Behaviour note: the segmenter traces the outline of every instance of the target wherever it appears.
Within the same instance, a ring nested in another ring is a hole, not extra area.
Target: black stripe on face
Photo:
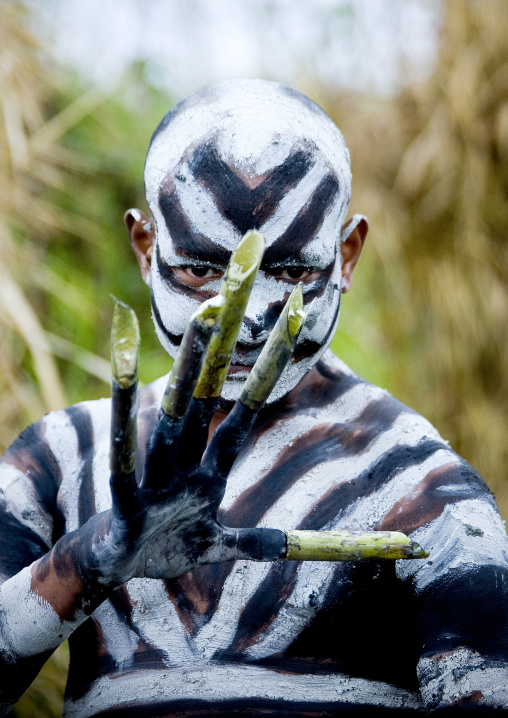
[[[261,333],[266,331],[270,332],[274,327],[289,297],[294,286],[288,283],[286,292],[283,300],[277,301],[267,304],[267,308],[262,315],[259,320],[244,317],[244,325],[247,326],[253,339],[256,339]],[[333,261],[329,266],[325,268],[319,278],[314,281],[312,289],[306,290],[304,284],[303,297],[304,306],[308,306],[314,299],[323,295],[334,267]],[[322,345],[315,342],[301,342],[297,346],[293,356],[296,356],[295,361],[299,361],[309,355],[315,353]],[[238,350],[246,349],[246,347],[239,346]]]
[[[154,320],[156,324],[160,330],[173,345],[180,346],[181,342],[183,338],[183,333],[177,335],[169,331],[164,324],[161,317],[158,309],[152,291],[151,296],[151,305],[152,313]]]
[[[323,222],[327,211],[335,199],[339,191],[339,183],[334,174],[328,173],[321,181],[304,207],[300,210],[287,229],[280,237],[267,248],[264,259],[267,265],[277,265],[286,262],[288,251],[295,252],[300,251],[313,239]]]
[[[162,213],[171,238],[174,250],[178,255],[192,259],[198,259],[204,262],[208,262],[215,266],[227,266],[231,252],[216,244],[202,234],[194,232],[191,228],[187,217],[180,203],[172,183],[164,183],[161,188],[159,195],[159,206]]]
[[[78,443],[78,453],[83,462],[79,477],[78,519],[80,527],[90,518],[96,514],[93,474],[94,436],[92,423],[90,415],[86,410],[76,406],[71,406],[65,410],[76,432]]]
[[[287,192],[301,181],[312,165],[312,148],[294,151],[280,166],[271,171],[257,187],[251,188],[221,159],[216,148],[212,143],[197,150],[190,163],[190,168],[198,182],[212,193],[216,204],[222,215],[226,218],[243,234],[250,229],[259,229],[262,225],[276,210],[281,200]]]

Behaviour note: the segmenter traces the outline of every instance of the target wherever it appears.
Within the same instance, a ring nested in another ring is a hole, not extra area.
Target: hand
[[[209,427],[235,345],[252,284],[261,260],[264,242],[258,232],[249,232],[232,256],[220,295],[204,303],[190,319],[167,385],[158,422],[150,439],[142,480],[138,482],[134,474],[135,430],[135,394],[136,388],[138,331],[134,313],[127,307],[117,304],[112,332],[113,360],[113,387],[111,475],[112,508],[99,541],[94,541],[94,561],[100,581],[112,585],[120,585],[133,577],[173,578],[203,564],[241,558],[270,561],[284,556],[286,552],[286,534],[277,529],[227,529],[217,521],[217,511],[223,497],[229,472],[260,408],[268,396],[290,358],[305,317],[301,285],[295,287],[251,373],[240,398],[205,450]]]
[[[108,583],[119,585],[134,577],[167,578],[178,576],[203,564],[241,558],[260,560],[273,560],[283,556],[286,548],[285,533],[274,529],[228,529],[217,522],[217,511],[223,497],[229,472],[244,440],[254,423],[256,412],[238,402],[213,436],[205,452],[209,421],[215,410],[216,400],[194,399],[185,418],[176,420],[163,412],[150,438],[143,478],[138,488],[134,473],[123,476],[111,475],[113,503],[108,528],[97,554],[101,574]]]

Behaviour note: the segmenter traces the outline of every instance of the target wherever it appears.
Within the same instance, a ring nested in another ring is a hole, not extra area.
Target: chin
[[[313,366],[317,360],[315,355],[311,357],[307,357],[296,363],[291,363],[286,368],[270,394],[264,405],[268,405],[280,400],[296,387],[301,380]],[[230,407],[232,403],[239,399],[244,388],[249,375],[248,372],[239,372],[237,373],[228,375],[221,392],[221,400],[225,403],[223,408]]]

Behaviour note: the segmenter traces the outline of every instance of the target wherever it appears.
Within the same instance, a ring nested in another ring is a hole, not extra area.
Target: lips
[[[251,366],[244,365],[240,364],[231,364],[228,370],[228,376],[244,373],[250,373],[253,367]]]

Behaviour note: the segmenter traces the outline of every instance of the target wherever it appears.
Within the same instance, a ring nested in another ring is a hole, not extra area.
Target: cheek
[[[175,359],[179,343],[175,342],[175,338],[180,339],[184,332],[189,318],[194,311],[198,308],[201,302],[196,299],[171,289],[161,278],[156,269],[152,274],[152,311],[156,330],[162,344],[168,353]]]
[[[300,341],[306,340],[322,344],[331,340],[330,333],[333,333],[338,316],[340,304],[340,287],[334,282],[330,282],[326,287],[323,294],[313,300],[311,304],[306,307],[307,314],[307,318],[301,333],[301,337]]]

